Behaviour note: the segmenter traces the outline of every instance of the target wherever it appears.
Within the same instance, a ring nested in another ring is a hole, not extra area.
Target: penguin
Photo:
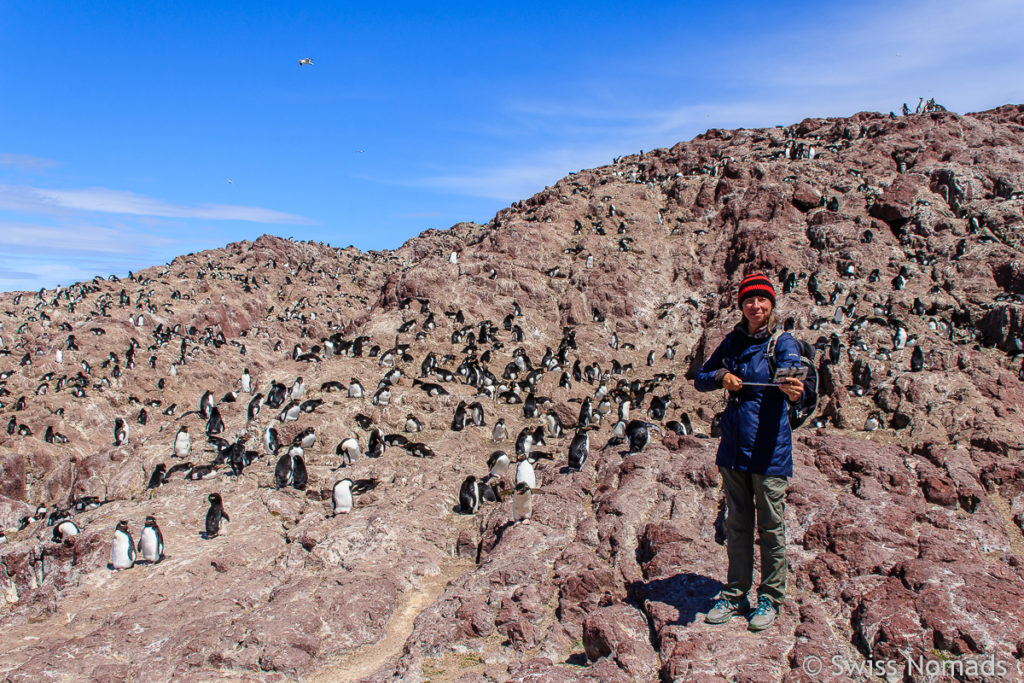
[[[478,401],[476,401],[468,406],[469,416],[473,426],[480,427],[485,427],[486,425],[484,412],[482,404]]]
[[[548,436],[555,438],[562,438],[564,434],[564,430],[563,425],[558,415],[553,411],[549,411],[545,416],[545,420]]]
[[[222,433],[225,427],[217,406],[212,406],[206,428],[207,435],[210,436]]]
[[[467,417],[466,412],[466,405],[465,401],[460,401],[456,408],[454,416],[451,425],[451,431],[462,431],[465,426]]]
[[[301,405],[293,400],[283,408],[278,418],[280,422],[296,421],[301,413]]]
[[[628,452],[631,454],[641,452],[650,441],[650,430],[654,429],[660,432],[660,428],[656,425],[639,420],[633,420],[628,423],[626,430],[626,434],[629,442],[629,448]]]
[[[159,485],[161,485],[169,481],[171,476],[179,472],[193,469],[193,462],[186,462],[174,465],[163,474],[162,479]],[[149,484],[153,483],[152,476]],[[151,486],[147,488],[153,488]],[[160,465],[157,466],[159,469]]]
[[[280,447],[277,431],[274,427],[268,426],[264,432],[262,441],[264,448],[269,455],[275,455]]]
[[[923,351],[920,345],[915,345],[911,355],[911,372],[919,372],[923,370],[924,364],[924,356]]]
[[[146,425],[148,421],[148,414],[145,408],[141,408],[137,416],[137,422],[141,425]]]
[[[302,377],[298,376],[295,381],[294,381],[289,393],[292,399],[297,400],[301,398],[305,395],[306,387]]]
[[[251,422],[257,418],[263,403],[263,393],[256,393],[250,401],[247,407],[247,420]]]
[[[515,443],[516,455],[524,457],[528,455],[530,450],[534,444],[532,430],[528,427],[524,427],[518,435]]]
[[[658,397],[660,396],[652,396],[650,405],[648,411],[649,416],[655,419],[660,420],[664,419],[666,413],[671,400],[670,396]]]
[[[685,427],[678,421],[672,420],[665,424],[666,429],[680,436],[685,436],[686,432]]]
[[[492,433],[492,441],[496,442],[500,442],[504,440],[506,436],[506,428],[504,418],[499,418],[495,424]]]
[[[515,523],[521,521],[525,524],[529,524],[532,513],[532,489],[526,482],[519,482],[515,488],[515,493],[513,501],[513,517]]]
[[[691,420],[688,414],[684,412],[680,416],[680,421],[685,431],[685,435],[692,435],[694,432]]]
[[[352,487],[353,483],[351,479],[346,478],[335,483],[332,490],[332,506],[334,515],[349,513],[353,507],[353,498]]]
[[[384,453],[386,449],[386,445],[382,430],[378,428],[374,428],[369,435],[367,454],[370,457],[381,457]]]
[[[206,539],[216,538],[220,531],[221,519],[229,523],[230,519],[224,509],[220,493],[212,493],[207,497],[210,503],[210,507],[206,516],[205,525]]]
[[[298,445],[305,449],[309,449],[314,445],[316,437],[314,427],[308,427],[293,438],[293,445]]]
[[[292,487],[297,490],[304,491],[308,482],[308,472],[303,458],[301,454],[292,452],[291,457],[292,461],[291,466]]]
[[[480,504],[480,494],[479,483],[475,476],[469,474],[460,487],[459,496],[459,512],[463,514],[473,514],[477,512]]]
[[[896,323],[896,329],[893,340],[893,346],[894,350],[899,350],[905,348],[908,337],[907,329],[903,325]]]
[[[880,421],[878,415],[873,413],[865,420],[864,431],[874,431],[878,429],[880,425]]]
[[[594,424],[594,421],[592,407],[592,402],[590,396],[584,397],[577,422],[578,427],[585,427]]]
[[[516,484],[525,483],[531,488],[536,488],[536,476],[534,466],[534,461],[528,455],[519,460],[516,467],[514,480]]]
[[[211,416],[214,405],[213,393],[208,390],[201,396],[199,409],[200,415],[205,419],[209,420]]]
[[[347,394],[348,398],[363,398],[364,394],[364,389],[358,380],[353,377],[350,381]]]
[[[350,437],[341,441],[336,448],[336,454],[342,456],[342,463],[339,467],[350,465],[360,456],[360,449],[358,441],[355,437]]]
[[[489,468],[488,478],[493,478],[502,479],[506,475],[511,463],[509,456],[503,451],[498,450],[494,452],[488,457],[487,464]]]
[[[722,433],[721,428],[722,413],[720,412],[713,416],[710,426],[709,432],[711,438],[720,438]]]
[[[293,459],[291,455],[287,453],[280,456],[275,467],[274,477],[275,487],[277,489],[285,488],[293,483]]]
[[[65,538],[77,535],[81,532],[78,527],[73,521],[67,519],[60,522],[54,527],[52,537],[52,542],[57,543],[62,543]]]
[[[109,567],[114,570],[119,570],[131,568],[135,564],[136,552],[133,540],[128,529],[128,521],[122,520],[117,523],[114,534],[111,550],[111,556]]]
[[[374,395],[372,401],[373,405],[387,406],[390,404],[391,392],[387,386],[381,386]]]
[[[122,418],[118,417],[115,419],[114,430],[115,446],[120,446],[128,442],[130,429],[127,423]]]
[[[156,488],[160,486],[164,483],[166,474],[166,466],[164,463],[160,463],[155,466],[147,485],[147,490]]]
[[[409,433],[415,433],[422,430],[422,423],[411,413],[406,416],[406,419],[404,425],[404,430]]]
[[[569,469],[576,472],[580,472],[584,466],[589,456],[589,431],[594,427],[584,427],[576,432],[570,445],[568,452],[568,465]]]
[[[350,512],[354,506],[354,496],[374,489],[377,485],[377,478],[353,480],[346,478],[335,483],[332,489],[332,501],[333,515],[346,514]]]
[[[175,437],[173,447],[175,456],[183,458],[189,456],[191,449],[191,440],[187,426],[182,426],[178,431]]]
[[[217,467],[213,465],[199,465],[191,468],[184,478],[190,480],[201,480],[214,477],[219,475],[219,471]]]
[[[137,549],[141,555],[143,560],[153,563],[158,563],[164,558],[164,546],[162,534],[153,516],[147,516],[143,528],[140,533]]]
[[[250,394],[252,389],[252,379],[250,374],[248,368],[245,368],[241,376],[240,381],[240,389],[242,393]]]

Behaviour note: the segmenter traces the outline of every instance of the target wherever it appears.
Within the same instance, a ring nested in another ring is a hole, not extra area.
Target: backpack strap
[[[777,342],[782,333],[781,334],[777,327],[776,330],[772,332],[765,350],[765,355],[770,364],[774,365],[776,361],[775,356],[775,350]]]

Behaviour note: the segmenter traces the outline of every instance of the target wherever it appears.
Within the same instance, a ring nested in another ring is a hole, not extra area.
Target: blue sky
[[[655,3],[590,2],[518,3],[133,2],[9,0],[0,11],[0,290],[33,290],[161,264],[176,256],[267,233],[366,249],[396,248],[426,228],[444,229],[461,220],[485,222],[508,203],[532,195],[571,171],[607,164],[615,156],[674,144],[714,127],[787,125],[809,116],[846,116],[862,110],[891,111],[924,95],[962,113],[1024,101],[1024,57],[1019,48],[1024,4],[1015,1],[931,2]]]

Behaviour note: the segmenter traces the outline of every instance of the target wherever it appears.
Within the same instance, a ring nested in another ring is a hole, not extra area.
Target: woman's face
[[[748,331],[753,332],[766,325],[772,310],[772,304],[770,299],[766,297],[757,295],[752,295],[743,300],[742,307],[743,315],[747,322]]]

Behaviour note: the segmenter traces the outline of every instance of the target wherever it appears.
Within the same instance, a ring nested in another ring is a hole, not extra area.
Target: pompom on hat
[[[738,305],[742,306],[744,299],[753,296],[762,296],[767,298],[771,301],[773,309],[776,305],[776,293],[772,284],[768,277],[763,273],[754,273],[745,277],[741,282],[738,289]]]

